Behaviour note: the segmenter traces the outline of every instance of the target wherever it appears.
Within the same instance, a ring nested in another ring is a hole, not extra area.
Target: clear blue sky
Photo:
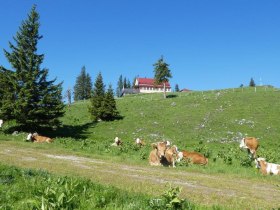
[[[269,84],[279,87],[280,77],[280,0],[184,0],[98,0],[7,0],[0,0],[1,5],[0,20],[0,64],[9,67],[2,49],[10,50],[7,42],[12,41],[22,21],[26,19],[33,4],[37,4],[37,10],[40,15],[40,34],[44,36],[39,43],[39,53],[45,53],[45,58],[42,66],[49,69],[49,79],[57,78],[57,82],[64,81],[64,90],[69,87],[73,87],[83,65],[94,81],[98,72],[101,71],[105,85],[111,83],[115,89],[118,79],[121,74],[131,80],[136,76],[145,77],[154,77],[153,64],[163,55],[166,62],[170,64],[173,77],[170,81],[173,89],[176,83],[182,88],[188,88],[194,90],[208,90],[239,87],[241,83],[248,86],[251,76],[258,85],[261,79],[263,84]]]

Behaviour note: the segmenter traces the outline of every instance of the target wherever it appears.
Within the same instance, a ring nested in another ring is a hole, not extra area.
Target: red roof
[[[148,78],[137,78],[138,82],[138,86],[141,87],[163,87],[163,84],[157,85],[155,83],[154,79]],[[164,83],[166,84],[166,88],[171,88],[170,84],[169,83],[169,82]]]

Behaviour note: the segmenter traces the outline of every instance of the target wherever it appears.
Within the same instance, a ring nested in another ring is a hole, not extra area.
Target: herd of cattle
[[[168,141],[163,141],[161,142],[151,143],[152,149],[149,156],[149,164],[152,166],[169,166],[176,167],[176,162],[183,160],[187,161],[193,164],[205,165],[208,164],[208,159],[204,155],[197,152],[190,152],[185,150],[179,151],[177,146],[172,144]],[[259,148],[259,144],[258,140],[254,137],[247,137],[241,139],[240,144],[240,148],[246,149],[250,155],[250,157],[254,159],[257,168],[259,168],[262,174],[266,175],[267,174],[280,175],[280,165],[278,164],[266,162],[265,158],[257,157],[256,153],[258,148]],[[120,138],[116,137],[112,146],[121,146],[123,143]],[[146,143],[138,138],[135,140],[135,144],[142,146]]]
[[[163,141],[161,142],[151,143],[152,149],[149,156],[149,164],[152,166],[169,166],[176,167],[176,163],[184,160],[194,164],[204,165],[208,164],[208,159],[204,155],[197,152],[191,152],[184,150],[180,151],[176,145],[171,145],[170,141]],[[246,149],[250,155],[254,160],[257,168],[259,168],[262,174],[266,175],[267,174],[280,175],[280,165],[278,164],[266,162],[264,158],[258,157],[256,153],[258,148],[259,148],[259,144],[258,140],[254,137],[247,137],[241,139],[239,147]],[[39,143],[44,142],[50,143],[54,140],[48,137],[41,136],[37,133],[29,133],[26,140]],[[123,143],[120,138],[116,137],[113,144],[110,146],[121,146]],[[138,138],[135,140],[135,144],[142,146],[146,145],[144,141]]]

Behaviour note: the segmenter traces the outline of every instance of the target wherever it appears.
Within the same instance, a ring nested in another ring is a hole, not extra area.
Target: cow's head
[[[247,149],[248,148],[245,143],[245,138],[242,138],[240,142],[240,143],[239,147],[242,148]]]
[[[117,137],[115,137],[114,142],[117,143],[119,142],[119,138]]]
[[[164,144],[165,142],[167,146],[170,146],[171,145],[170,141],[166,140],[168,141],[164,141]]]
[[[178,152],[178,147],[175,145],[174,144],[171,148],[173,154],[177,154],[179,151]]]
[[[40,135],[36,132],[32,134],[32,137],[35,137]]]
[[[29,133],[26,139],[26,140],[31,141],[32,139],[32,135],[33,134]]]
[[[176,161],[179,162],[183,159],[183,153],[182,152],[178,152],[177,154]]]
[[[261,162],[265,163],[265,158],[256,158],[255,160],[256,168],[261,168]]]
[[[164,157],[166,149],[167,149],[167,145],[166,142],[156,142],[158,143],[153,143],[152,146],[153,149],[156,149],[156,153],[159,158],[162,159]]]

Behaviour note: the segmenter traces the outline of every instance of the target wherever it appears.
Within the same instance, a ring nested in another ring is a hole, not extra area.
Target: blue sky
[[[44,37],[39,41],[38,52],[46,55],[42,67],[49,68],[49,79],[57,78],[58,82],[63,81],[64,90],[69,87],[73,87],[83,65],[94,81],[98,72],[102,73],[105,85],[111,83],[115,89],[118,79],[121,74],[131,80],[136,76],[145,77],[154,77],[153,64],[163,55],[165,60],[170,66],[173,77],[170,81],[173,88],[177,82],[180,88],[186,88],[194,90],[209,90],[240,87],[240,84],[248,85],[251,77],[255,80],[256,84],[268,84],[279,87],[280,69],[280,0],[265,1],[261,0],[143,0],[51,0],[47,1],[43,0],[0,0],[1,5],[0,22],[0,65],[9,66],[2,49],[10,50],[8,46],[9,41],[13,42],[13,38],[22,22],[27,16],[33,4],[37,4],[37,10],[40,15],[40,33]]]

